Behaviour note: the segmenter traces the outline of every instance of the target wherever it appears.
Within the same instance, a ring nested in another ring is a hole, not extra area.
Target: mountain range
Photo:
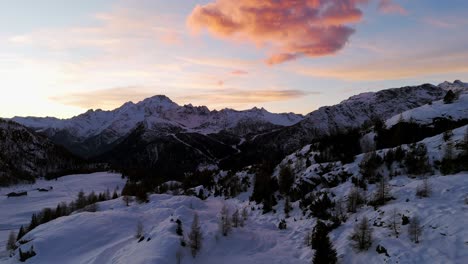
[[[145,171],[145,175],[155,175],[163,177],[180,179],[185,173],[206,167],[217,167],[225,169],[237,169],[266,160],[278,162],[287,155],[316,140],[371,125],[379,120],[386,120],[401,113],[442,99],[450,90],[463,94],[468,88],[468,84],[458,81],[452,83],[446,82],[436,85],[427,84],[363,93],[352,97],[336,105],[322,107],[304,116],[292,113],[274,114],[262,108],[239,111],[231,109],[211,110],[204,106],[179,105],[163,95],[154,96],[137,103],[129,102],[112,111],[90,110],[80,115],[67,119],[28,117],[13,117],[12,121],[29,128],[31,132],[44,136],[57,145],[62,146],[75,155],[93,162],[109,163],[116,169],[132,168],[132,170]]]

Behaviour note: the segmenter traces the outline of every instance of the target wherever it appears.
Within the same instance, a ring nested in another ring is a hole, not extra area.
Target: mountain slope
[[[231,159],[224,161],[226,168],[234,166],[238,168],[250,164],[254,161],[258,162],[265,158],[278,162],[286,155],[322,137],[344,132],[351,129],[358,129],[364,125],[370,126],[377,120],[385,120],[404,111],[418,107],[443,98],[447,92],[444,88],[428,84],[423,85],[390,89],[374,92],[365,93],[351,97],[337,105],[322,107],[308,114],[305,119],[294,125],[259,135],[245,142],[240,148],[243,151]]]
[[[62,174],[78,169],[83,165],[81,160],[71,154],[62,147],[57,146],[45,137],[35,133],[23,126],[11,121],[0,120],[0,185],[6,185],[23,181],[34,181],[35,178],[44,176],[51,177],[55,175]]]

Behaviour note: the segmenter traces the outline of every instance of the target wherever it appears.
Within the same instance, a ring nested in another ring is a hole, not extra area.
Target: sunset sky
[[[428,82],[437,84],[445,80],[468,79],[468,2],[464,0],[294,0],[287,1],[271,0],[86,0],[73,1],[52,0],[0,0],[0,117],[24,116],[28,115],[41,116],[72,117],[91,108],[112,109],[128,101],[136,102],[152,95],[163,94],[180,104],[206,105],[211,109],[265,107],[268,111],[307,113],[321,106],[335,104],[357,93]]]

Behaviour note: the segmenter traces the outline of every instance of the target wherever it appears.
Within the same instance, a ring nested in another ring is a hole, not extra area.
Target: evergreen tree
[[[441,162],[440,170],[443,175],[447,175],[450,174],[455,173],[457,169],[456,166],[456,162],[454,156],[454,149],[453,142],[450,141],[446,143],[445,149],[444,156]]]
[[[60,217],[64,215],[62,207],[62,204],[59,203],[56,208],[55,211],[54,217],[56,218]]]
[[[16,240],[17,241],[19,241],[26,233],[23,227],[23,225],[21,225],[21,226],[18,233]]]
[[[202,244],[202,238],[203,240],[201,229],[199,223],[199,218],[197,213],[195,213],[192,223],[191,230],[189,234],[189,243],[191,250],[192,255],[194,258],[199,251],[200,251]]]
[[[359,165],[360,169],[360,172],[363,178],[368,180],[371,183],[375,182],[376,179],[379,174],[378,175],[378,170],[383,164],[383,159],[374,151],[365,154],[362,161]]]
[[[427,173],[431,172],[431,168],[429,165],[427,154],[427,148],[425,144],[421,143],[417,144],[412,144],[410,147],[409,153],[406,155],[405,162],[406,167],[409,174],[418,175],[426,174]]]
[[[87,200],[83,191],[84,190],[80,190],[78,194],[77,198],[75,202],[75,206],[77,210],[84,208],[87,204]]]
[[[369,249],[372,243],[372,229],[369,224],[368,221],[367,217],[363,217],[359,223],[355,225],[354,229],[349,238],[353,244],[353,247],[359,251],[364,251]]]
[[[465,132],[464,139],[462,143],[462,149],[464,153],[462,154],[466,157],[468,157],[468,126]]]
[[[282,166],[279,173],[279,179],[278,183],[279,185],[279,189],[280,193],[285,194],[289,194],[290,190],[291,187],[294,182],[294,175],[289,165],[284,165],[286,166]]]
[[[148,195],[144,186],[142,185],[144,184],[139,184],[137,185],[136,200],[140,203],[145,203],[149,201],[148,199]]]
[[[330,209],[334,206],[327,193],[326,192],[321,195],[320,195],[314,200],[310,206],[311,211],[312,215],[318,218],[323,219],[329,219],[330,215],[329,210]]]
[[[284,205],[284,212],[286,217],[288,218],[290,217],[289,213],[290,213],[292,209],[289,197],[288,196],[285,198]]]
[[[276,178],[272,178],[271,175],[273,171],[274,165],[267,161],[264,161],[257,169],[257,171],[255,175],[254,188],[252,195],[250,199],[258,203],[263,202],[264,206],[264,214],[272,210],[272,206],[276,205],[276,199],[274,198],[274,194],[278,189],[278,182]]]
[[[315,250],[318,248],[319,244],[323,239],[323,237],[327,235],[328,231],[328,228],[325,223],[319,220],[318,220],[313,230],[312,231],[310,239],[310,244],[311,248]]]
[[[112,196],[112,199],[117,199],[119,197],[116,189],[115,189]]]
[[[31,246],[30,250],[25,252],[22,252],[21,248],[19,248],[19,259],[21,262],[25,262],[28,259],[36,255],[36,251],[35,253],[33,246]]]
[[[313,237],[314,237],[315,252],[314,254],[312,263],[315,264],[333,264],[337,263],[337,254],[335,249],[334,249],[326,231],[327,230],[323,230],[316,229],[320,233],[314,233]]]
[[[280,230],[287,229],[287,223],[285,219],[282,219],[278,225],[278,227]]]
[[[176,222],[177,225],[176,230],[176,234],[180,236],[183,236],[183,232],[182,223],[180,219],[177,219]]]
[[[16,248],[16,237],[17,237],[14,231],[11,231],[8,238],[6,246],[6,250],[9,251],[14,251]]]
[[[39,225],[39,222],[37,218],[36,214],[33,214],[31,218],[30,225],[29,223],[28,231],[31,231],[32,230]]]

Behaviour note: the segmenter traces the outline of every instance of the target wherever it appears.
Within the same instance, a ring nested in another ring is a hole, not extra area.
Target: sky
[[[27,116],[51,116],[67,118],[83,113],[88,109],[113,109],[129,101],[137,102],[150,96],[164,94],[179,104],[205,105],[212,109],[232,108],[241,110],[255,107],[263,107],[272,112],[293,112],[306,114],[322,106],[336,104],[355,94],[409,85],[468,79],[468,2],[464,0],[237,0],[86,0],[74,1],[52,0],[0,0],[0,117]]]

